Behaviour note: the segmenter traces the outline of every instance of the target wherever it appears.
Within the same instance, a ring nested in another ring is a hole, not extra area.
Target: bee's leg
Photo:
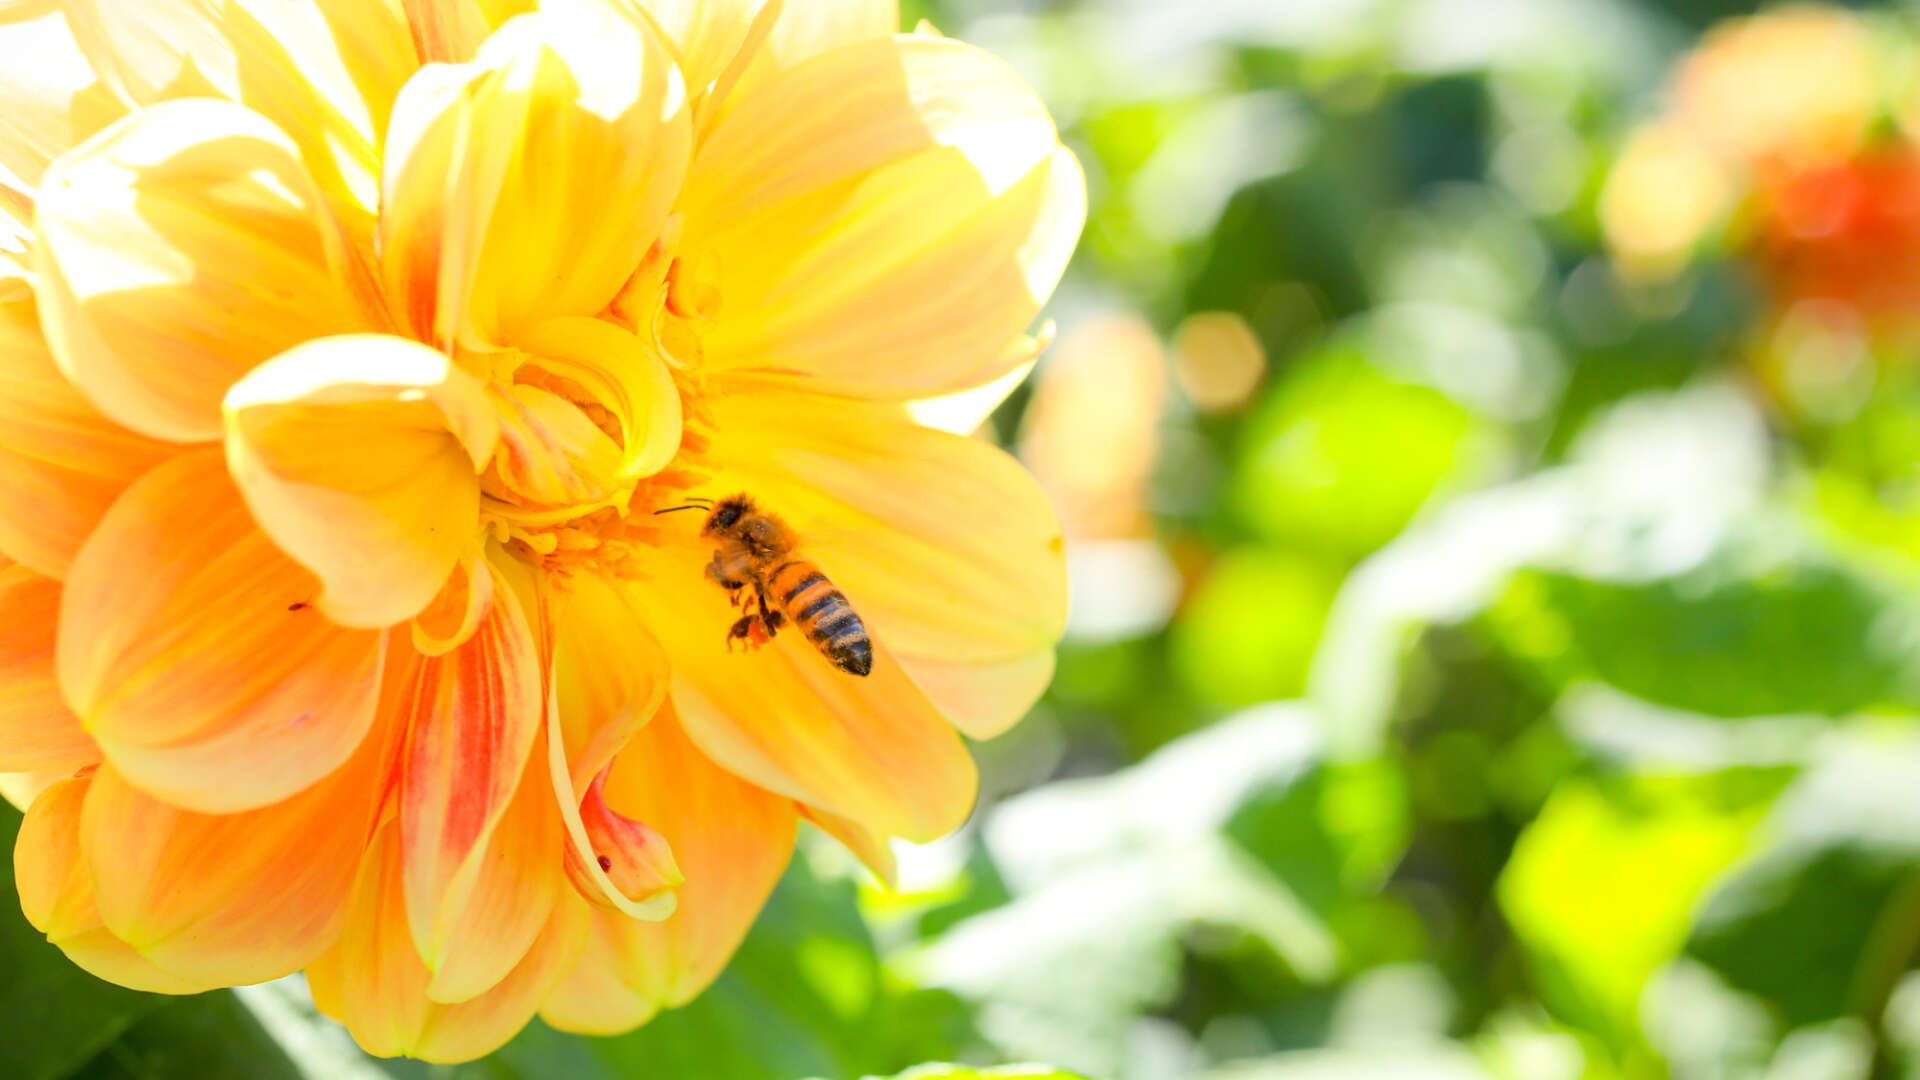
[[[771,639],[786,621],[785,616],[770,603],[764,582],[757,580],[754,584],[758,605],[759,618],[764,625],[767,639]]]
[[[746,642],[750,648],[752,644],[752,635],[758,619],[758,615],[748,615],[742,617],[732,624],[726,640],[727,649],[731,653],[735,640]]]

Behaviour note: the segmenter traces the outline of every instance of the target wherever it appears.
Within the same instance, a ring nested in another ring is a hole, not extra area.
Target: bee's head
[[[742,494],[725,498],[715,505],[703,529],[703,534],[711,536],[724,534],[734,529],[738,523],[750,515],[753,509],[752,501],[746,495]]]

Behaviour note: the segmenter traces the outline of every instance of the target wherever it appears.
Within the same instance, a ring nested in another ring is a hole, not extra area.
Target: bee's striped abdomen
[[[777,567],[768,580],[769,591],[779,607],[812,644],[837,666],[853,674],[864,676],[870,672],[872,664],[872,646],[864,625],[843,593],[810,561],[796,558]]]

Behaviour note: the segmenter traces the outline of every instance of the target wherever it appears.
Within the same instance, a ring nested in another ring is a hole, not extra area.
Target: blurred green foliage
[[[0,1042],[0,1077],[284,1075],[482,1080],[784,1080],[894,1075],[920,1061],[1045,1061],[1113,1080],[1890,1080],[1920,1073],[1920,379],[1909,357],[1887,356],[1866,393],[1814,417],[1774,399],[1751,367],[1760,288],[1736,258],[1719,254],[1660,287],[1622,283],[1600,249],[1596,204],[1624,133],[1649,114],[1671,63],[1738,0],[1212,0],[918,0],[906,12],[1000,52],[1035,82],[1090,169],[1094,203],[1084,247],[1054,310],[1064,333],[1108,310],[1139,311],[1169,340],[1192,312],[1232,311],[1260,338],[1267,368],[1250,401],[1206,412],[1178,398],[1162,420],[1144,556],[1075,572],[1077,589],[1131,604],[1122,626],[1073,622],[1052,689],[1021,728],[979,748],[987,794],[966,832],[906,857],[901,892],[885,895],[828,844],[808,843],[726,975],[701,999],[624,1038],[582,1041],[536,1026],[487,1061],[452,1069],[369,1061],[313,1013],[298,981],[167,1003],[82,978],[16,920],[0,924],[0,1012],[48,1035]],[[918,1080],[1066,1076],[935,1066]],[[994,417],[1001,436],[1020,430],[1025,391]]]

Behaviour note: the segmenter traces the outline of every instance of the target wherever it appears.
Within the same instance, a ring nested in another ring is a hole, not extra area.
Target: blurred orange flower
[[[0,639],[0,770],[37,792],[15,849],[20,896],[29,919],[84,968],[132,987],[184,993],[307,970],[316,1002],[370,1051],[456,1061],[489,1052],[538,1012],[569,1031],[616,1032],[697,994],[721,969],[783,868],[802,816],[842,838],[886,873],[886,837],[937,837],[968,815],[977,779],[959,732],[988,737],[1017,720],[1047,681],[1066,606],[1059,529],[1032,478],[991,446],[911,424],[904,403],[982,385],[1032,359],[1026,329],[1062,273],[1084,217],[1084,180],[1041,105],[1009,70],[981,52],[931,34],[898,35],[894,0],[818,4],[716,0],[344,0],[327,3],[77,0],[0,7],[0,253],[0,344],[0,590],[11,619]],[[839,671],[795,631],[731,652],[729,595],[703,576],[714,551],[696,516],[653,513],[739,490],[783,516],[872,631],[871,675]]]

